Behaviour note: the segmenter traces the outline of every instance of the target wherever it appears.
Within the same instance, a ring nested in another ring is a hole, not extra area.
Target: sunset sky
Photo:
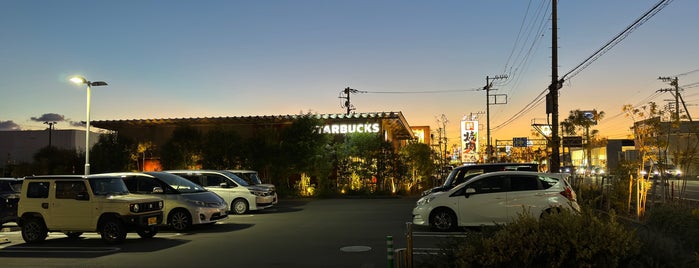
[[[91,120],[277,115],[308,113],[344,113],[339,95],[346,86],[361,91],[350,98],[357,112],[402,111],[411,126],[446,127],[450,144],[459,141],[459,122],[464,116],[477,115],[481,125],[481,139],[485,139],[485,76],[508,75],[508,79],[496,80],[491,94],[507,94],[507,104],[490,106],[492,140],[533,136],[531,124],[547,122],[544,103],[513,119],[551,83],[551,40],[550,1],[503,0],[485,1],[446,0],[442,1],[381,0],[336,1],[330,0],[231,1],[79,1],[7,0],[0,3],[0,129],[46,129],[45,120],[58,121],[54,129],[80,128],[70,124],[85,120],[86,88],[67,81],[71,75],[82,75],[91,81],[106,81],[109,86],[92,88]],[[699,33],[699,0],[675,0],[587,67],[569,77],[560,92],[560,116],[563,120],[573,109],[605,111],[606,115],[597,127],[603,137],[625,139],[633,122],[621,113],[623,104],[640,105],[652,100],[664,106],[673,95],[656,91],[671,87],[660,76],[677,77],[691,116],[699,118]],[[560,0],[558,6],[559,76],[568,73],[657,4],[658,0]]]

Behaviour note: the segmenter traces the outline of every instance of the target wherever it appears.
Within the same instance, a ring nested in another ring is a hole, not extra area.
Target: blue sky
[[[449,140],[456,143],[461,117],[486,111],[484,87],[486,76],[509,74],[508,79],[496,82],[494,94],[508,94],[507,104],[491,106],[492,139],[532,136],[531,121],[546,121],[545,106],[541,105],[508,124],[502,124],[536,98],[550,83],[551,31],[549,1],[387,1],[383,0],[337,1],[327,0],[263,1],[76,1],[4,0],[0,4],[0,128],[45,129],[41,115],[52,115],[60,119],[55,129],[76,128],[69,123],[85,120],[85,88],[68,82],[70,75],[81,75],[92,81],[106,81],[110,86],[92,88],[91,120],[206,117],[345,112],[338,97],[345,86],[368,92],[351,95],[356,112],[402,111],[411,125],[441,127],[437,120],[445,116]],[[680,75],[680,86],[699,82],[699,60],[698,45],[699,0],[675,0],[595,62],[566,82],[561,90],[559,115],[563,120],[571,109],[594,109],[605,111],[608,120],[599,122],[600,135],[612,138],[625,138],[632,121],[621,115],[622,104],[637,105],[651,100],[664,104],[671,94],[654,94],[658,89],[670,87],[657,77]],[[559,76],[567,73],[656,4],[656,0],[559,0]],[[698,117],[699,87],[687,87],[683,93],[693,117]],[[483,125],[485,114],[478,116]]]

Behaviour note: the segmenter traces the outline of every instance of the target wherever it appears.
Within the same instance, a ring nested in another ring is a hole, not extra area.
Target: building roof
[[[184,124],[201,125],[223,124],[244,125],[268,125],[291,124],[292,121],[306,115],[301,114],[297,115],[273,115],[251,116],[200,117],[196,118],[171,118],[149,119],[110,120],[90,121],[93,126],[104,129],[117,131],[124,128],[134,128],[154,126],[171,126]],[[386,126],[390,127],[396,138],[401,139],[413,139],[413,134],[407,121],[401,112],[374,112],[370,113],[332,114],[313,114],[314,117],[320,119],[331,122],[336,121],[344,121],[348,120],[359,121],[367,119],[382,120]]]

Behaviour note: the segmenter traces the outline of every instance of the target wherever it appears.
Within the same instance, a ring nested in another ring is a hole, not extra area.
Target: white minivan
[[[504,224],[513,221],[520,213],[528,213],[534,217],[538,217],[543,214],[564,209],[580,211],[580,207],[577,203],[576,195],[567,180],[569,174],[559,173],[543,173],[527,171],[501,171],[478,175],[466,181],[447,191],[431,193],[419,199],[413,211],[413,224],[431,227],[439,231],[449,231],[462,226],[474,226]]]
[[[244,214],[250,211],[259,210],[271,207],[277,203],[276,194],[273,190],[267,187],[261,187],[248,184],[246,181],[228,171],[222,170],[171,170],[166,172],[175,174],[204,187],[209,190],[218,194],[230,205],[232,213],[239,214]]]
[[[212,224],[228,217],[228,212],[229,208],[227,204],[221,197],[214,193],[181,177],[169,173],[161,172],[124,172],[107,174],[121,177],[130,193],[144,194],[156,197],[162,198],[164,202],[163,212],[164,216],[163,224],[166,224],[176,231],[187,231],[192,225],[207,224]]]

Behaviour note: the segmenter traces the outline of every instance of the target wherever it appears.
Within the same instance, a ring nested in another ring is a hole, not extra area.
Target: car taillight
[[[575,199],[575,195],[570,187],[566,187],[565,190],[561,191],[560,194],[567,198],[570,201],[576,201]]]

